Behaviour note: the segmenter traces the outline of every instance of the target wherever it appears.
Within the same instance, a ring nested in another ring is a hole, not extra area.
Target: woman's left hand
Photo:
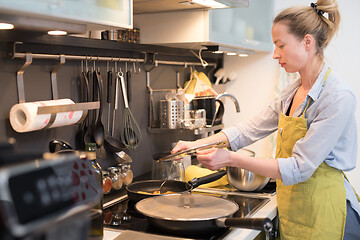
[[[204,165],[207,168],[213,171],[217,170],[224,167],[229,166],[231,165],[230,156],[232,152],[225,149],[217,148],[214,148],[210,149],[201,151],[197,151],[197,157],[198,161]]]

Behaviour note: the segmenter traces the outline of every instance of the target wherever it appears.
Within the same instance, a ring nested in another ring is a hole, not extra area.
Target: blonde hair
[[[274,23],[283,22],[283,21],[288,25],[290,33],[296,36],[299,40],[303,39],[306,34],[310,34],[316,39],[317,53],[323,58],[323,51],[328,45],[331,40],[338,30],[340,21],[340,14],[336,0],[318,0],[317,3],[307,7],[292,7],[284,10],[275,17]],[[324,16],[326,13],[328,17]]]

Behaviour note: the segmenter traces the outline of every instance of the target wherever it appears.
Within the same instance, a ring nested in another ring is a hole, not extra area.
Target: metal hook
[[[32,54],[30,53],[25,53],[25,63],[20,69],[17,73],[17,81],[18,95],[18,99],[19,103],[24,103],[25,101],[24,81],[23,75],[25,71],[30,65],[32,62]]]
[[[133,62],[133,66],[134,72],[135,73],[137,74],[141,72],[141,69],[139,65],[139,59],[136,59],[136,62]],[[137,67],[137,71],[136,69]]]
[[[133,69],[134,73],[137,73],[136,70],[135,62],[133,62]]]
[[[57,72],[65,62],[65,55],[61,54],[59,56],[60,62],[53,70],[51,73],[51,80],[52,96],[53,100],[59,99],[58,98],[58,94],[57,81],[56,74]]]
[[[86,55],[85,60],[85,71],[88,72],[88,62],[87,58],[88,58]]]
[[[178,88],[182,88],[180,84],[180,72],[178,71],[176,71],[176,84]]]

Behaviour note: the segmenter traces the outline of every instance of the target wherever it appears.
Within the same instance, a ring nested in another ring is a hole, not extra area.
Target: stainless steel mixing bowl
[[[229,183],[234,187],[239,190],[244,191],[258,191],[260,190],[269,182],[270,178],[262,176],[246,170],[240,168],[232,167],[227,167],[227,175]]]
[[[239,190],[244,191],[258,191],[260,190],[269,182],[270,178],[262,176],[246,170],[240,168],[232,167],[227,167],[227,175],[229,183],[234,187]],[[244,154],[245,155],[254,157],[255,153],[254,152],[247,149],[242,149],[238,150],[239,155],[240,154]]]

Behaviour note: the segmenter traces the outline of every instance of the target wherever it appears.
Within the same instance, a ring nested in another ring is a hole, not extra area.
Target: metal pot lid
[[[222,217],[228,217],[235,213],[239,208],[235,202],[225,199],[217,197],[197,194],[186,193],[184,194],[179,194],[165,195],[147,198],[140,201],[135,206],[137,210],[146,216],[157,219],[162,219],[176,221],[199,221],[216,219]]]

